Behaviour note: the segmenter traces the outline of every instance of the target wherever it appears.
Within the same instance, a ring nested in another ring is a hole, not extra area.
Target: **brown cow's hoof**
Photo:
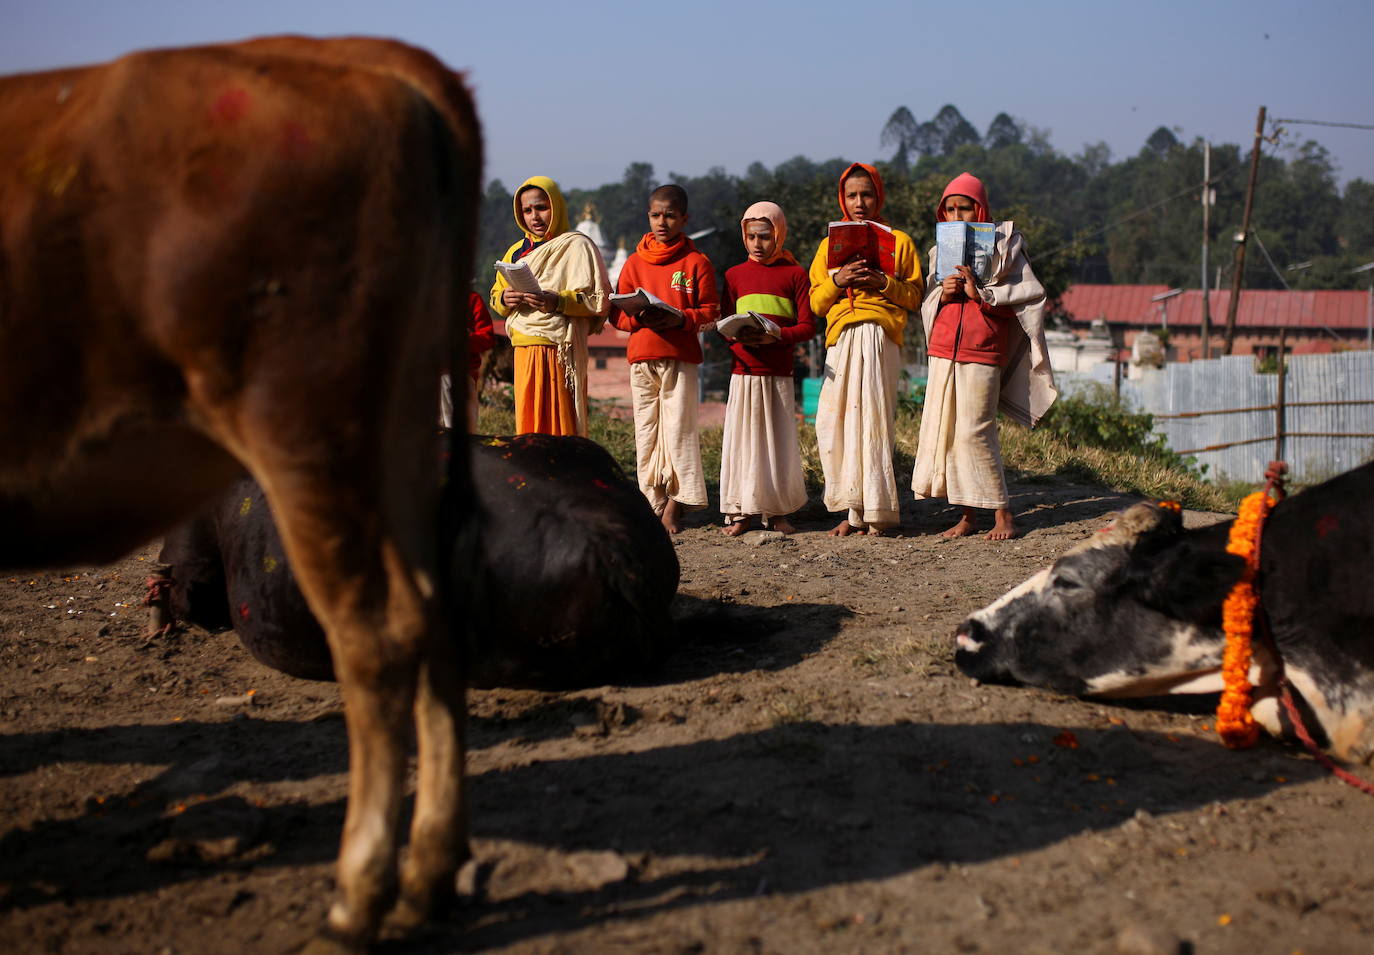
[[[360,940],[348,940],[331,931],[326,927],[310,940],[301,951],[300,955],[363,955],[368,951],[368,946]]]
[[[403,896],[398,901],[395,907],[386,919],[385,927],[388,934],[393,932],[403,935],[408,935],[428,921],[429,907],[419,900],[411,899]]]

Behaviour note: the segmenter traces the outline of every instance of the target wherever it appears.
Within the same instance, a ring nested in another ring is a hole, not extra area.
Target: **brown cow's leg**
[[[444,895],[453,893],[453,876],[470,855],[463,792],[465,692],[452,641],[439,640],[430,659],[422,666],[415,705],[418,746],[418,774],[416,800],[408,853],[402,875],[400,902],[393,918],[399,927],[413,927],[423,922]]]
[[[433,543],[410,538],[402,531],[425,525],[413,515],[437,512],[437,489],[421,455],[396,453],[396,485],[389,478],[341,486],[312,469],[286,467],[275,448],[260,447],[254,469],[264,474],[263,487],[278,523],[282,541],[302,591],[326,633],[343,699],[349,746],[348,803],[337,866],[337,896],[320,935],[307,952],[320,953],[361,949],[376,936],[384,915],[396,899],[398,838],[418,677],[433,639]],[[412,478],[410,495],[391,502],[378,486],[398,486],[405,478]]]
[[[313,953],[360,949],[376,935],[382,919],[396,897],[397,844],[420,648],[427,642],[425,601],[395,545],[388,541],[382,548],[386,597],[360,604],[354,600],[363,587],[376,587],[376,581],[358,581],[357,591],[337,587],[315,608],[326,628],[345,705],[350,755],[348,804],[337,867],[338,898],[331,907],[323,933],[307,951]],[[298,566],[297,573],[306,592],[318,592],[318,578],[308,581]],[[365,611],[372,606],[385,607],[385,619],[377,619]]]

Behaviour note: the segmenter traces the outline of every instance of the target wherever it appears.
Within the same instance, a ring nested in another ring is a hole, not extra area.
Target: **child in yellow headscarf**
[[[602,329],[609,306],[610,282],[601,254],[589,237],[570,229],[565,202],[557,183],[548,177],[534,176],[524,181],[514,194],[514,215],[524,237],[509,248],[503,262],[527,261],[540,286],[539,293],[515,291],[499,270],[489,298],[492,308],[506,318],[506,329],[514,349],[515,432],[586,436],[587,430],[587,337]]]

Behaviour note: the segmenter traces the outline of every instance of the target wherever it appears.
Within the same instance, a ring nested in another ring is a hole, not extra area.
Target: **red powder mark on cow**
[[[239,88],[235,88],[226,91],[216,98],[210,109],[211,121],[219,123],[234,123],[246,116],[251,106],[251,97],[247,91]]]
[[[609,489],[609,484],[599,479],[593,479],[593,485],[597,488],[603,490]]]
[[[238,609],[239,616],[243,620],[247,620],[250,613],[248,603],[242,603]]]
[[[313,150],[314,142],[311,136],[303,125],[292,120],[283,125],[280,149],[282,155],[289,159],[303,159]]]
[[[1316,529],[1318,536],[1323,538],[1339,526],[1339,520],[1334,514],[1323,514],[1316,524]]]
[[[1066,730],[1055,736],[1052,741],[1054,745],[1062,748],[1071,749],[1079,748],[1079,742],[1073,732]]]

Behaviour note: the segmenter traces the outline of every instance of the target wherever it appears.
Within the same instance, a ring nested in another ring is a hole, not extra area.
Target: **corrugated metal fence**
[[[1304,484],[1319,481],[1359,465],[1374,456],[1374,352],[1356,351],[1332,354],[1287,356],[1285,373],[1257,373],[1253,356],[1230,356],[1212,360],[1172,363],[1121,383],[1121,395],[1134,410],[1150,412],[1155,417],[1156,430],[1166,435],[1171,448],[1209,466],[1207,476],[1259,482],[1269,459],[1281,458],[1289,463],[1292,479]]]

